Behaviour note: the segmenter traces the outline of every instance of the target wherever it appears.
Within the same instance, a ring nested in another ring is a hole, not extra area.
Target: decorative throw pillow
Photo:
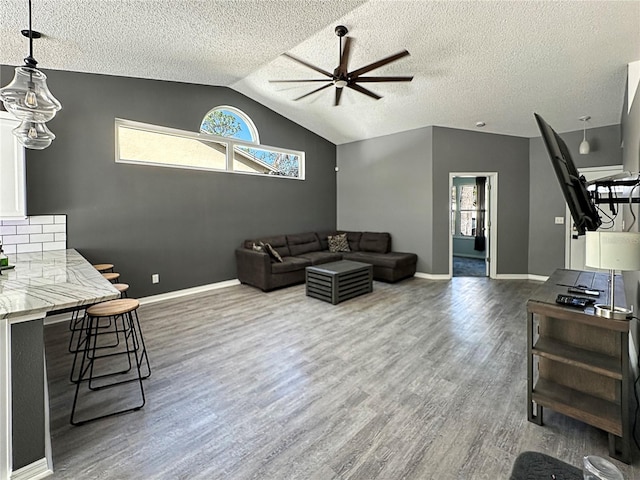
[[[255,243],[253,243],[252,246],[252,250],[259,252],[263,252],[264,250],[262,246]]]
[[[265,251],[269,254],[272,259],[278,262],[282,263],[283,261],[282,257],[279,254],[269,243],[266,243],[260,242],[260,245],[263,249]]]
[[[346,234],[339,234],[332,236],[328,236],[328,241],[329,251],[333,253],[342,252],[349,252],[350,250]]]

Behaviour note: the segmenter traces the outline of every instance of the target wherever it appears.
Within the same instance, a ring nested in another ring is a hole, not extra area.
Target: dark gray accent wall
[[[44,381],[43,320],[35,320],[11,325],[12,411],[12,459],[14,471],[39,460],[45,457],[45,450]]]
[[[234,250],[246,238],[275,234],[334,228],[336,224],[335,145],[229,88],[59,71],[47,71],[50,89],[63,105],[63,110],[48,124],[57,137],[48,149],[27,152],[27,207],[29,215],[67,214],[68,248],[77,248],[89,261],[114,263],[123,281],[131,285],[130,294],[137,297],[177,290],[236,278]],[[254,121],[263,144],[306,151],[306,180],[177,169],[115,163],[114,117],[198,132],[202,118],[212,107],[228,104],[241,109]],[[160,284],[151,285],[152,273],[160,274]],[[3,77],[11,78],[11,67],[2,67]]]
[[[433,140],[433,269],[431,273],[448,274],[449,262],[449,172],[498,172],[497,249],[497,261],[496,270],[498,274],[528,274],[527,254],[528,250],[529,196],[528,139],[524,138],[439,127],[434,127]]]
[[[556,268],[565,268],[565,225],[555,225],[554,216],[565,217],[566,204],[542,139],[542,137],[530,139],[529,146],[530,194],[529,227],[529,273],[538,275],[549,276]],[[587,138],[591,147],[590,153],[586,155],[579,154],[579,146],[583,138],[582,130],[560,134],[567,145],[577,168],[618,165],[622,164],[622,155],[619,124],[587,130]]]
[[[339,170],[337,177],[338,228],[346,230],[391,232],[392,237],[392,247],[394,251],[415,252],[418,256],[417,272],[432,272],[432,128],[428,127],[400,133],[337,146],[337,163]]]

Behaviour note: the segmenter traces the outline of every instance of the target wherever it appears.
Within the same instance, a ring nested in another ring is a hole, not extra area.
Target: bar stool
[[[95,420],[141,409],[146,402],[142,380],[149,377],[151,372],[148,356],[137,313],[139,302],[134,299],[125,298],[99,303],[86,309],[83,333],[85,337],[77,355],[82,355],[77,379],[73,380],[76,386],[70,421],[71,425],[80,425]],[[140,403],[81,420],[75,418],[81,386],[85,384],[88,388],[86,395],[93,395],[102,390],[125,384],[132,382],[138,382],[140,392]],[[117,336],[122,335],[123,342],[117,346],[103,346],[100,339],[106,333],[100,331],[100,319],[109,318],[114,328],[111,333]],[[104,367],[109,367],[109,373],[97,373]],[[97,354],[103,348],[107,353]],[[108,378],[117,378],[107,383]],[[96,369],[96,363],[102,365]]]
[[[95,269],[102,273],[107,272],[113,272],[114,265],[109,263],[104,263],[102,264],[96,264],[92,265]]]
[[[116,283],[112,285],[115,288],[120,292],[121,298],[126,298],[128,297],[127,293],[126,293],[129,288],[129,285],[125,283]]]
[[[109,281],[112,282],[120,277],[120,274],[116,272],[109,272],[105,273],[102,273],[102,276]]]

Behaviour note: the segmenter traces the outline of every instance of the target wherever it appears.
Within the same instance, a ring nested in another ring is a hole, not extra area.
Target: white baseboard
[[[420,278],[431,280],[449,280],[452,278],[447,274],[431,274],[420,272],[416,272],[414,276]]]
[[[190,295],[228,287],[238,285],[240,284],[239,280],[234,279],[232,280],[224,281],[181,290],[174,291],[142,298],[138,299],[141,305],[145,305]]]
[[[42,479],[54,473],[49,467],[46,457],[23,467],[11,473],[11,480],[37,480]]]
[[[549,277],[540,275],[529,274],[528,277],[529,280],[544,282],[546,282],[547,281]]]
[[[545,282],[548,278],[548,277],[538,275],[528,274],[497,274],[495,279],[504,280],[529,280]]]

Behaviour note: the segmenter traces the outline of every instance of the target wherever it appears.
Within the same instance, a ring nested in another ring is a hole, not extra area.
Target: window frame
[[[125,119],[116,117],[114,122],[115,138],[115,163],[132,164],[159,167],[184,169],[250,175],[264,177],[297,180],[305,180],[305,152],[301,151],[251,142],[205,133],[194,132]],[[200,141],[217,143],[226,145],[225,169],[188,165],[183,165],[175,163],[158,163],[151,161],[124,159],[120,158],[119,127],[154,133],[176,136]],[[297,177],[281,175],[273,175],[257,172],[242,171],[233,169],[235,146],[279,152],[290,155],[295,155],[299,157],[299,171]]]
[[[199,133],[208,135],[217,136],[208,132],[204,132],[200,129],[205,118],[215,111],[220,110],[226,110],[230,111],[242,119],[248,127],[252,138],[252,143],[259,145],[260,144],[259,135],[257,128],[252,120],[248,115],[238,108],[227,105],[223,105],[212,108],[208,111],[200,122]],[[233,137],[223,137],[226,138],[235,138]]]

